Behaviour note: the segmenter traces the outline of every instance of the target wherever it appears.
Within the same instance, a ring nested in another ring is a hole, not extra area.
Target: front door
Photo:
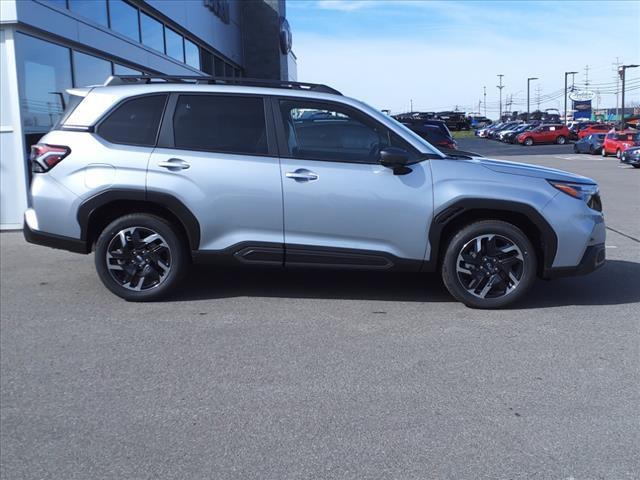
[[[397,146],[405,149],[417,158],[418,152],[387,128],[359,110],[343,104],[281,99],[274,108],[280,126],[281,170],[284,204],[285,260],[287,265],[308,264],[349,267],[389,268],[400,266],[418,270],[425,255],[429,225],[433,210],[431,173],[428,161],[413,163],[408,174],[398,175],[378,163],[379,151],[386,146]]]

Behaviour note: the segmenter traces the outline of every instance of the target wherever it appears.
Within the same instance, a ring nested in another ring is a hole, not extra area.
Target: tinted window
[[[94,21],[104,26],[108,26],[106,0],[69,0],[69,8],[76,13]]]
[[[216,57],[215,58],[215,76],[221,77],[225,76],[224,69],[224,63],[220,58]]]
[[[141,12],[140,16],[141,28],[141,39],[142,43],[156,50],[165,53],[164,42],[163,24],[146,14]]]
[[[115,109],[98,128],[98,134],[110,142],[133,145],[150,146],[155,145],[156,137],[164,106],[166,95],[154,95],[131,99],[127,101]]]
[[[244,154],[267,154],[267,146],[265,119],[263,99],[258,97],[247,97],[212,95],[181,95],[178,100],[173,120],[175,140],[175,147],[196,150],[226,152]]]
[[[70,55],[69,49],[17,32],[15,38],[21,114],[24,133],[42,133],[48,131],[59,119],[63,110],[62,99],[69,100],[65,89],[72,88],[72,79]]]
[[[141,75],[142,73],[141,71],[137,70],[118,64],[113,64],[114,75]]]
[[[165,28],[165,36],[166,54],[184,63],[184,58],[183,37],[179,34],[169,28]]]
[[[377,163],[379,159],[379,151],[386,146],[396,146],[410,150],[408,146],[386,128],[378,124],[364,114],[344,106],[311,102],[281,101],[280,108],[287,138],[288,155],[295,158],[360,163]]]
[[[209,52],[201,48],[201,70],[206,73],[210,75],[214,75],[214,67],[213,65],[214,59],[213,55]]]
[[[197,45],[189,40],[185,39],[185,63],[191,66],[200,70],[200,58],[199,49]]]
[[[140,41],[140,37],[138,19],[138,9],[127,3],[122,0],[110,0],[109,7],[111,29],[128,37],[136,41]]]
[[[93,85],[102,85],[111,74],[111,62],[93,56],[73,51],[74,67],[74,82],[76,87],[81,87]]]

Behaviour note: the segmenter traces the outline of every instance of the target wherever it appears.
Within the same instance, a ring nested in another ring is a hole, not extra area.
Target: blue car
[[[577,141],[574,145],[574,153],[589,153],[595,155],[601,153],[603,145],[605,138],[605,134],[590,134]]]

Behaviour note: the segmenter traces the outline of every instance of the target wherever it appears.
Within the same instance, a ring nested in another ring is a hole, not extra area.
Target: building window
[[[142,43],[154,49],[163,53],[165,52],[164,39],[163,24],[145,13],[141,12],[141,35]]]
[[[165,36],[166,54],[184,63],[184,54],[183,37],[179,34],[169,28],[165,28]]]
[[[111,29],[132,39],[138,42],[140,41],[140,37],[138,15],[138,9],[127,3],[122,0],[109,0],[109,9]]]
[[[225,72],[224,76],[232,78],[233,76],[233,68],[230,64],[226,63],[225,66]]]
[[[107,6],[105,0],[69,0],[69,9],[74,12],[95,22],[108,28]]]
[[[69,98],[65,90],[72,87],[72,80],[70,54],[69,49],[20,33],[16,33],[16,50],[22,121],[24,134],[43,134],[53,127],[57,122],[63,111],[62,98],[66,102]],[[28,144],[35,143],[28,138]]]
[[[214,75],[214,59],[213,54],[203,49],[201,49],[201,71],[202,71],[210,75]]]
[[[116,75],[142,75],[142,72],[119,64],[114,63],[113,66],[113,74]]]
[[[216,57],[215,58],[215,76],[218,77],[223,77],[225,76],[224,69],[224,63],[220,58]]]
[[[97,57],[74,51],[73,56],[74,83],[76,87],[84,87],[94,85],[102,85],[111,74],[111,62]]]
[[[185,40],[185,63],[192,67],[196,68],[196,69],[200,70],[200,62],[199,47],[194,43],[186,39]]]
[[[51,4],[59,7],[60,8],[67,8],[67,1],[65,0],[44,0],[44,3]]]

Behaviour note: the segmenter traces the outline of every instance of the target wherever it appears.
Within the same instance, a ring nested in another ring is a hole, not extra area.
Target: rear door
[[[196,217],[200,226],[200,250],[240,256],[240,260],[282,263],[283,226],[282,211],[282,190],[279,165],[268,106],[262,96],[257,95],[173,93],[170,98],[166,114],[161,128],[159,142],[149,161],[147,183],[149,195],[158,192],[172,195],[182,202]]]

